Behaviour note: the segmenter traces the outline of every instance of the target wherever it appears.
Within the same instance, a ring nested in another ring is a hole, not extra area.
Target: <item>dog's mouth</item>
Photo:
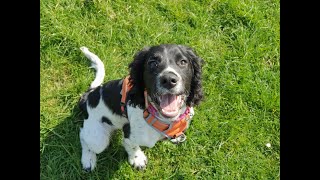
[[[184,100],[183,96],[181,95],[169,94],[165,94],[158,97],[158,98],[160,109],[160,113],[164,116],[170,118],[172,118],[178,115],[180,109]]]

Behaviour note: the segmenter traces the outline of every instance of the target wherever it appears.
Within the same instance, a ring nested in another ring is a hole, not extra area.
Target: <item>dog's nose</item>
[[[175,74],[171,73],[167,73],[165,74],[160,77],[160,81],[161,85],[162,86],[168,89],[170,89],[176,86],[177,83],[179,79]]]

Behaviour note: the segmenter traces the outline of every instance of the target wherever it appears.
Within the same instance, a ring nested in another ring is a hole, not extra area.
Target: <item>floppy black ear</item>
[[[147,53],[149,51],[150,47],[145,47],[145,48],[135,54],[134,59],[129,65],[130,72],[130,76],[129,80],[132,85],[133,85],[132,88],[131,92],[129,94],[131,101],[131,102],[135,107],[135,105],[139,105],[142,108],[144,108],[145,104],[144,106],[144,81],[143,77],[144,67],[145,62]]]
[[[192,78],[191,87],[190,93],[187,99],[187,105],[190,106],[199,105],[204,96],[203,97],[202,80],[201,82],[202,76],[202,67],[205,62],[202,58],[199,57],[195,51],[191,48],[186,46],[181,46],[180,44],[180,47],[188,57],[190,60],[191,58],[193,74]]]

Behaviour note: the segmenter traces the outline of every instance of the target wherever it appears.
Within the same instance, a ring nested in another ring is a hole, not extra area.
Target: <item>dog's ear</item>
[[[130,82],[131,82],[133,86],[139,86],[144,89],[144,83],[143,79],[144,65],[146,57],[147,52],[149,51],[150,47],[145,47],[140,51],[135,54],[134,59],[129,65],[130,73]]]
[[[129,67],[130,73],[129,71],[130,76],[129,80],[132,85],[132,93],[130,93],[132,97],[132,102],[134,105],[138,105],[142,108],[144,108],[144,86],[144,81],[143,77],[145,60],[146,60],[146,56],[150,48],[151,47],[146,47],[144,48],[135,54],[134,59],[129,65]]]
[[[193,76],[192,77],[191,88],[190,93],[187,99],[187,105],[190,106],[199,105],[199,104],[203,98],[203,93],[201,77],[202,79],[202,67],[205,62],[202,58],[200,58],[197,54],[192,48],[185,46],[179,45],[179,46],[191,61],[192,65]]]

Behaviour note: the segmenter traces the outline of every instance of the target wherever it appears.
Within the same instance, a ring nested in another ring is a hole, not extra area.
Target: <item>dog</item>
[[[91,61],[91,65],[96,71],[95,78],[90,87],[81,97],[78,104],[80,109],[86,116],[82,128],[80,128],[80,139],[82,150],[81,162],[84,170],[89,172],[95,169],[97,159],[96,155],[105,150],[108,146],[112,132],[118,129],[122,129],[124,134],[123,145],[128,155],[128,161],[130,165],[137,169],[145,169],[148,161],[146,156],[139,146],[152,148],[158,141],[168,139],[174,143],[178,143],[183,142],[186,138],[184,133],[189,126],[194,113],[193,107],[197,105],[203,100],[202,77],[202,67],[204,63],[203,59],[199,57],[193,49],[187,46],[174,44],[162,44],[157,46],[145,47],[134,55],[134,59],[129,65],[129,75],[124,78],[110,81],[103,84],[105,73],[104,65],[98,56],[89,51],[86,47],[79,48],[85,56]]]

